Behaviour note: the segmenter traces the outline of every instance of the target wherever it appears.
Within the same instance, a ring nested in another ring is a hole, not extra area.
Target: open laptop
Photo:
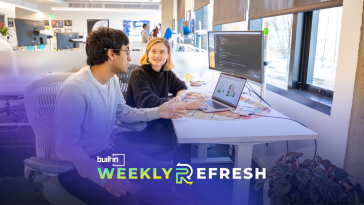
[[[201,111],[205,112],[215,112],[220,111],[233,110],[237,108],[238,104],[246,83],[247,82],[247,78],[221,73],[213,94],[212,99],[205,103],[209,106],[205,109]]]

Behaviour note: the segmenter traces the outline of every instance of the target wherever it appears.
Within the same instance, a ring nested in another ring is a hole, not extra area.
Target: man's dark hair
[[[143,28],[146,28],[147,24],[143,24]]]
[[[121,49],[122,45],[129,45],[129,39],[123,31],[115,29],[103,27],[101,27],[94,31],[90,32],[86,40],[87,65],[91,66],[98,65],[105,63],[108,59],[107,52],[109,51],[103,48]],[[115,50],[113,51],[116,55],[120,55],[120,50]]]

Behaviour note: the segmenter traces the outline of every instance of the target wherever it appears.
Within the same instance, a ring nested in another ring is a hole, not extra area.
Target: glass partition
[[[87,57],[84,51],[55,52],[53,51],[31,52],[8,52],[4,51],[0,53],[0,77],[0,83],[30,83],[40,78],[49,72],[76,72],[88,64],[86,62]],[[199,80],[203,79],[208,82],[215,72],[208,69],[208,52],[172,52],[172,59],[175,66],[173,70],[180,78],[184,78],[188,72],[193,76],[193,80]],[[130,64],[140,64],[139,61],[144,52],[140,51],[133,51],[131,54],[131,60]]]

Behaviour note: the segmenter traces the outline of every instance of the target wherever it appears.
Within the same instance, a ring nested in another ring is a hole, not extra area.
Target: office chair
[[[72,163],[61,161],[51,159],[52,145],[54,138],[54,126],[55,104],[57,93],[63,82],[73,73],[60,73],[47,76],[32,83],[25,89],[24,98],[25,107],[27,116],[35,135],[35,139],[36,157],[32,157],[24,160],[24,173],[26,178],[33,182],[40,182],[44,185],[43,190],[44,197],[52,204],[84,204],[82,201],[68,193],[59,183],[57,175],[75,169]],[[141,131],[146,127],[146,123],[142,122],[141,123],[119,124],[118,126],[125,128],[130,131]],[[112,133],[116,134],[122,130],[119,129]]]
[[[124,99],[126,99],[126,95],[127,91],[128,83],[131,73],[134,69],[140,66],[141,65],[133,64],[129,64],[129,66],[127,72],[128,73],[123,74],[117,73],[119,74],[116,74],[119,79],[119,83],[120,85],[121,91],[124,97]]]

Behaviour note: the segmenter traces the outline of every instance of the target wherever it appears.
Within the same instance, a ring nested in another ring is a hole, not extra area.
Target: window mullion
[[[304,88],[305,85],[306,87],[307,81],[307,73],[308,65],[309,53],[311,33],[312,17],[312,12],[305,12],[304,15],[303,29],[302,48],[301,53],[299,78],[300,88]]]
[[[315,63],[316,51],[317,41],[318,29],[319,19],[319,15],[320,11],[319,10],[317,11],[312,11],[311,26],[309,50],[308,60],[307,69],[307,73],[306,84],[311,84],[313,83],[313,79]]]
[[[299,87],[299,73],[301,54],[302,47],[303,29],[304,16],[303,13],[293,14],[292,31],[291,50],[290,57],[290,61],[288,77],[288,88],[294,89],[298,89]]]

